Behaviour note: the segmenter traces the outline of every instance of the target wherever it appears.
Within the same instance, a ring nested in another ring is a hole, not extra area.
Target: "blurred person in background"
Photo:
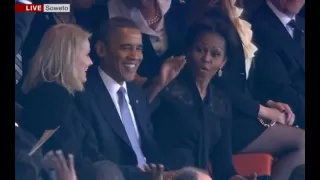
[[[18,84],[20,80],[23,75],[22,66],[21,47],[22,47],[27,36],[33,19],[35,15],[35,13],[15,13],[15,83]],[[15,3],[18,4],[30,4],[33,2],[26,0],[16,0]],[[21,94],[21,91],[19,91],[19,86],[15,88],[15,95],[17,98],[20,92]]]

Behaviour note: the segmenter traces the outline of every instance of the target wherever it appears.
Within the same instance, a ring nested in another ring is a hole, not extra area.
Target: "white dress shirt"
[[[122,87],[126,90],[125,98],[128,104],[130,113],[133,121],[134,126],[138,138],[139,140],[139,134],[138,129],[136,123],[135,117],[130,102],[127,89],[126,82],[122,85],[119,84],[113,79],[108,75],[99,67],[98,70],[103,82],[109,93],[118,112],[121,121],[123,121],[122,118],[120,109],[119,102],[118,90]],[[106,111],[108,111],[107,109]]]
[[[279,19],[285,27],[290,35],[292,36],[290,37],[293,37],[293,33],[294,29],[287,24],[292,20],[295,20],[295,16],[292,18],[285,14],[279,10],[268,0],[267,0],[267,4],[271,9],[274,13]]]
[[[139,9],[136,8],[128,9],[126,5],[121,2],[121,0],[109,0],[108,2],[108,6],[109,18],[118,17],[123,17],[129,19],[130,19],[135,22],[140,29],[142,33],[149,35],[151,43],[157,54],[158,55],[162,55],[167,50],[168,46],[167,33],[166,35],[164,19],[165,18],[161,18],[161,19],[156,29],[155,30],[151,28],[150,28]],[[161,11],[163,17],[168,11],[171,5],[171,0],[158,0],[158,4]]]

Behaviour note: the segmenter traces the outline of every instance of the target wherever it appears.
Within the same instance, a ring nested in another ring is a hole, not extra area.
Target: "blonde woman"
[[[77,160],[81,161],[80,155],[82,154],[83,145],[88,145],[82,142],[85,138],[89,137],[86,133],[86,127],[80,119],[73,101],[73,95],[77,92],[85,90],[83,85],[86,81],[86,74],[88,67],[93,63],[88,55],[90,51],[89,38],[90,34],[79,27],[71,24],[58,24],[49,29],[44,35],[39,47],[31,61],[30,68],[23,84],[23,90],[26,95],[26,99],[21,116],[20,126],[34,135],[38,140],[48,130],[56,129],[55,133],[42,147],[45,155],[50,150],[62,149],[66,153],[73,153]]]

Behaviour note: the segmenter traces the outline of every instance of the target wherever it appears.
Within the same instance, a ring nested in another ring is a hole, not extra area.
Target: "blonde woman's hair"
[[[252,41],[253,33],[251,29],[251,24],[245,20],[241,18],[242,13],[244,9],[237,7],[236,3],[237,4],[241,6],[243,4],[242,0],[237,0],[240,1],[234,0],[222,0],[222,9],[227,13],[235,27],[239,34],[242,41],[245,57],[246,73],[247,79],[248,77],[250,68],[253,60],[258,49]]]
[[[82,82],[78,75],[76,68],[76,62],[78,58],[79,52],[82,51],[83,44],[91,35],[87,32],[78,26],[73,24],[58,24],[49,29],[44,35],[38,48],[35,54],[30,63],[29,70],[24,81],[22,88],[23,92],[27,94],[27,93],[38,85],[45,82],[54,82],[62,86],[67,89],[70,94],[74,94],[75,91],[83,91],[84,87]]]

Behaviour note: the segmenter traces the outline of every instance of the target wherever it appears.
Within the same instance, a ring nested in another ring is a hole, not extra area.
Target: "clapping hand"
[[[186,62],[186,60],[185,56],[178,56],[174,57],[172,56],[165,60],[165,61],[161,67],[159,81],[158,83],[163,87],[165,86],[179,74],[181,70],[184,66]]]
[[[141,171],[145,173],[145,175],[146,179],[155,180],[163,180],[163,178],[164,166],[160,164],[147,164],[141,167],[139,165],[138,167]]]
[[[46,158],[50,159],[50,166],[55,169],[56,177],[57,180],[77,180],[76,172],[74,166],[74,156],[71,154],[70,153],[66,159],[61,149],[57,151],[48,153]]]

